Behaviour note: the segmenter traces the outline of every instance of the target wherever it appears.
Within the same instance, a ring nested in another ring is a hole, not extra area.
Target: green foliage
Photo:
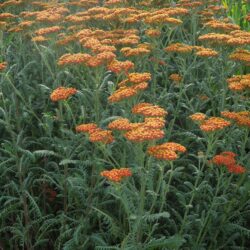
[[[249,221],[250,217],[249,177],[250,151],[249,127],[241,127],[236,124],[216,133],[204,133],[188,116],[200,111],[208,116],[220,116],[223,110],[240,111],[249,111],[249,91],[235,93],[228,89],[226,79],[235,74],[242,74],[248,69],[242,64],[228,59],[234,48],[227,46],[209,47],[218,51],[219,57],[200,58],[193,52],[189,54],[170,53],[164,50],[168,45],[178,42],[190,45],[204,45],[197,38],[211,31],[205,26],[199,13],[210,5],[204,0],[202,5],[189,10],[189,15],[177,16],[183,23],[177,27],[166,24],[151,25],[143,22],[129,23],[106,20],[76,23],[76,32],[71,23],[58,21],[64,32],[71,35],[85,28],[104,29],[104,33],[114,29],[137,29],[140,43],[148,43],[152,46],[150,54],[129,58],[135,65],[134,72],[149,72],[152,77],[147,90],[132,98],[116,103],[110,103],[108,99],[125,75],[116,75],[105,66],[91,67],[82,64],[60,67],[56,61],[66,53],[91,53],[76,41],[60,46],[56,43],[63,35],[49,34],[49,41],[42,43],[30,41],[39,28],[53,26],[48,22],[38,22],[21,32],[12,32],[8,29],[15,27],[10,23],[6,30],[0,30],[0,60],[9,64],[0,74],[0,248],[7,249],[109,250],[122,249],[126,250],[229,249],[247,249],[250,243]],[[161,141],[134,143],[125,139],[122,132],[114,131],[116,140],[110,144],[91,143],[87,135],[75,132],[75,127],[80,124],[94,122],[104,130],[112,120],[123,117],[133,122],[142,122],[142,117],[131,114],[131,107],[140,102],[149,102],[160,106],[168,111],[164,128],[165,136]],[[180,153],[175,161],[165,161],[153,158],[147,154],[147,148],[156,144],[175,141],[188,148],[186,153]],[[236,152],[238,163],[245,166],[247,172],[241,175],[229,174],[224,165],[219,167],[209,161],[213,156],[224,151]],[[44,1],[42,7],[32,1],[22,1],[14,6],[4,6],[0,11],[17,14],[15,25],[24,19],[22,11],[42,11],[49,4],[69,3],[73,1]],[[222,4],[227,7],[227,14],[246,31],[250,25],[244,20],[249,10],[249,3],[241,1],[226,1]],[[132,171],[132,175],[118,183],[110,181],[99,174],[103,171],[128,166]],[[77,93],[68,99],[58,102],[51,102],[50,93],[59,86],[69,86],[77,88]],[[152,1],[153,6],[139,5],[144,1],[127,1],[126,7],[136,7],[142,12],[176,5],[178,1]],[[162,33],[158,38],[146,36],[145,30],[157,27]],[[86,7],[67,5],[69,14],[86,11]],[[180,74],[182,79],[178,84],[168,78],[174,73]],[[119,51],[119,44],[116,53],[119,61],[129,60]],[[220,19],[225,17],[223,11],[218,14]],[[243,49],[250,49],[248,44]]]

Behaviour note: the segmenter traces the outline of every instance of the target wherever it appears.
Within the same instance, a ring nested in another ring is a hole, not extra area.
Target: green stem
[[[165,189],[165,185],[163,185],[162,190],[162,196],[161,201],[162,199],[161,206],[159,212],[160,213],[162,212],[166,201],[166,196],[170,189],[171,182],[173,177],[174,171],[174,165],[172,161],[168,162],[170,163],[170,168],[171,166],[170,170],[167,171],[167,174],[170,173],[168,181],[166,188]],[[164,181],[163,183],[165,184]]]
[[[163,177],[164,167],[162,166],[160,166],[159,171],[160,171],[157,183],[157,185],[154,198],[153,199],[152,204],[149,211],[149,215],[152,212],[156,202],[157,198],[159,194],[160,188],[162,188]]]
[[[223,176],[223,172],[221,172],[219,176],[215,191],[215,195],[213,197],[212,203],[208,211],[207,215],[205,219],[204,225],[199,232],[198,235],[196,242],[197,244],[201,243],[206,234],[208,228],[208,224],[211,216],[212,211],[214,208],[215,202],[220,188],[221,182]]]
[[[204,158],[202,166],[200,168],[200,157],[199,160],[199,164],[198,162],[199,170],[198,175],[195,181],[194,188],[192,191],[192,195],[189,201],[188,205],[186,205],[186,206],[183,219],[182,222],[179,234],[182,235],[184,230],[184,226],[185,226],[189,211],[192,207],[192,204],[195,197],[196,192],[198,188],[198,185],[200,181],[200,179],[202,175],[203,170],[206,165],[208,158],[209,155],[212,150],[213,146],[215,142],[213,140],[213,135],[210,137],[208,137],[208,144],[207,149],[205,154],[205,158]]]

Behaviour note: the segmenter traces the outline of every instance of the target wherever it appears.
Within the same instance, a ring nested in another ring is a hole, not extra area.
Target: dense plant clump
[[[233,1],[207,0],[164,0],[60,0],[7,0],[0,3],[0,219],[0,249],[73,249],[103,249],[147,250],[170,249],[216,250],[221,249],[248,249],[250,242],[250,186],[249,182],[250,150],[249,132],[250,128],[250,33],[247,29],[250,18],[247,10],[244,16],[237,16]],[[248,4],[242,2],[242,8],[247,9]]]

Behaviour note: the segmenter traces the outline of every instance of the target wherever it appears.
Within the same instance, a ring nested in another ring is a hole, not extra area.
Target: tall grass
[[[245,18],[250,11],[250,2],[245,0],[233,1],[235,0],[223,0],[222,2],[225,7],[227,10],[228,16],[231,18],[244,29],[247,30],[249,30],[249,23]]]

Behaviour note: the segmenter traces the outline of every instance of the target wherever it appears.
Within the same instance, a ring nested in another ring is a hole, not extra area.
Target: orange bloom
[[[128,98],[136,95],[137,93],[138,92],[134,89],[130,87],[122,87],[120,88],[113,93],[108,99],[108,101],[112,103],[114,102],[118,102]]]
[[[161,35],[161,31],[158,29],[149,29],[145,31],[146,35],[152,37],[159,37]]]
[[[86,124],[83,124],[76,126],[76,132],[86,132],[90,133],[95,130],[97,129],[97,125],[94,123],[90,123]]]
[[[220,154],[215,156],[212,158],[212,163],[214,163],[216,165],[221,165],[228,166],[233,165],[237,162],[236,161],[233,156],[224,154]]]
[[[227,166],[229,167],[227,168],[230,173],[241,174],[245,173],[247,171],[246,168],[240,165],[229,165],[231,166]]]
[[[214,156],[211,161],[213,164],[221,166],[219,165],[226,166],[228,171],[228,172],[237,174],[241,174],[246,172],[248,170],[242,166],[237,164],[235,159],[236,155],[235,153],[228,151],[226,151]]]
[[[226,117],[226,118],[234,120],[239,126],[243,126],[250,127],[250,112],[248,111],[234,112],[225,111],[221,112],[222,116]]]
[[[18,17],[10,13],[0,13],[0,20],[2,20],[11,18],[15,18]]]
[[[100,175],[106,178],[111,181],[115,182],[119,182],[126,177],[128,177],[132,176],[132,171],[128,168],[123,168],[119,169],[113,169],[108,171],[106,170],[107,171],[102,171]]]
[[[132,108],[132,113],[135,114],[139,114],[145,116],[151,116],[162,117],[168,114],[165,110],[157,105],[155,105],[148,103],[140,103],[136,105]]]
[[[75,94],[76,92],[77,94],[77,89],[73,88],[58,87],[58,88],[53,91],[50,96],[50,99],[55,102],[57,101],[64,100],[68,99],[70,96]]]
[[[187,45],[180,43],[173,43],[175,44],[170,44],[169,46],[164,49],[167,52],[172,52],[187,53],[191,53],[193,50],[193,46]]]
[[[90,140],[92,142],[100,142],[105,144],[109,144],[113,142],[114,142],[114,137],[112,135],[112,131],[108,130],[104,130],[99,128],[97,129],[96,129],[92,131],[90,131],[89,141]]]
[[[167,160],[169,161],[176,160],[178,157],[177,153],[171,150],[168,150],[160,149],[156,151],[151,151],[149,148],[148,153],[149,154],[158,159],[163,160]]]
[[[44,42],[49,40],[45,37],[40,35],[41,36],[34,36],[31,40],[34,42],[38,42],[36,43],[40,42]]]
[[[206,115],[202,113],[195,113],[195,114],[188,116],[194,121],[204,121],[206,119]]]
[[[229,57],[231,60],[238,61],[248,64],[250,63],[250,51],[246,50],[238,49],[236,51],[232,53]]]
[[[128,76],[128,80],[133,83],[139,83],[151,80],[151,74],[149,73],[130,73]]]
[[[165,124],[165,121],[163,117],[146,117],[144,122],[143,125],[145,127],[156,129],[159,129],[164,128]]]
[[[7,62],[3,62],[1,63],[0,64],[0,71],[1,71],[5,70],[7,66]]]
[[[53,33],[55,33],[61,30],[62,28],[58,26],[51,26],[53,27],[42,28],[36,31],[35,32],[36,35],[43,35]]]
[[[108,128],[112,130],[119,130],[123,131],[130,130],[132,127],[129,120],[125,118],[120,118],[118,119],[113,121],[108,124]]]
[[[214,50],[207,48],[203,48],[205,49],[200,50],[197,52],[196,53],[197,56],[204,57],[214,57],[218,56],[218,52]]]
[[[227,79],[227,82],[230,90],[237,91],[244,91],[242,90],[250,89],[250,74],[245,74],[247,75],[240,75],[234,76],[230,78]]]
[[[66,54],[60,57],[58,61],[58,65],[75,64],[79,64],[88,62],[91,58],[91,55],[85,53],[81,53],[71,54],[67,53],[69,54]]]
[[[204,131],[205,132],[211,132],[222,129],[229,126],[231,123],[222,118],[218,117],[212,117],[202,122],[201,126],[200,124],[200,129]]]
[[[120,50],[124,55],[125,56],[127,57],[134,56],[149,54],[150,52],[150,50],[145,48],[135,48],[125,47]]]
[[[122,72],[123,72],[127,73],[130,69],[134,68],[134,63],[131,63],[133,62],[126,60],[128,61],[123,61],[113,60],[108,66],[108,70],[109,70],[117,74],[118,74]]]
[[[142,125],[125,133],[124,137],[131,141],[136,142],[141,142],[151,140],[155,140],[163,138],[164,136],[165,135],[163,130],[157,129],[149,129],[149,128]]]
[[[186,148],[180,144],[173,142],[166,142],[168,143],[164,143],[160,145],[158,145],[159,148],[164,149],[175,151],[184,153],[185,151],[186,153]]]
[[[240,26],[230,23],[227,23],[214,19],[210,21],[206,23],[205,22],[205,26],[210,27],[208,28],[212,28],[216,30],[230,31],[235,30],[240,30]]]
[[[179,74],[171,74],[169,77],[169,79],[175,82],[179,82],[183,79],[182,78]]]
[[[158,159],[167,160],[174,160],[178,158],[177,152],[182,152],[182,153],[186,152],[186,148],[183,146],[177,143],[173,142],[168,142],[166,143],[162,143],[164,144],[149,147],[147,151],[148,153],[149,154]]]

